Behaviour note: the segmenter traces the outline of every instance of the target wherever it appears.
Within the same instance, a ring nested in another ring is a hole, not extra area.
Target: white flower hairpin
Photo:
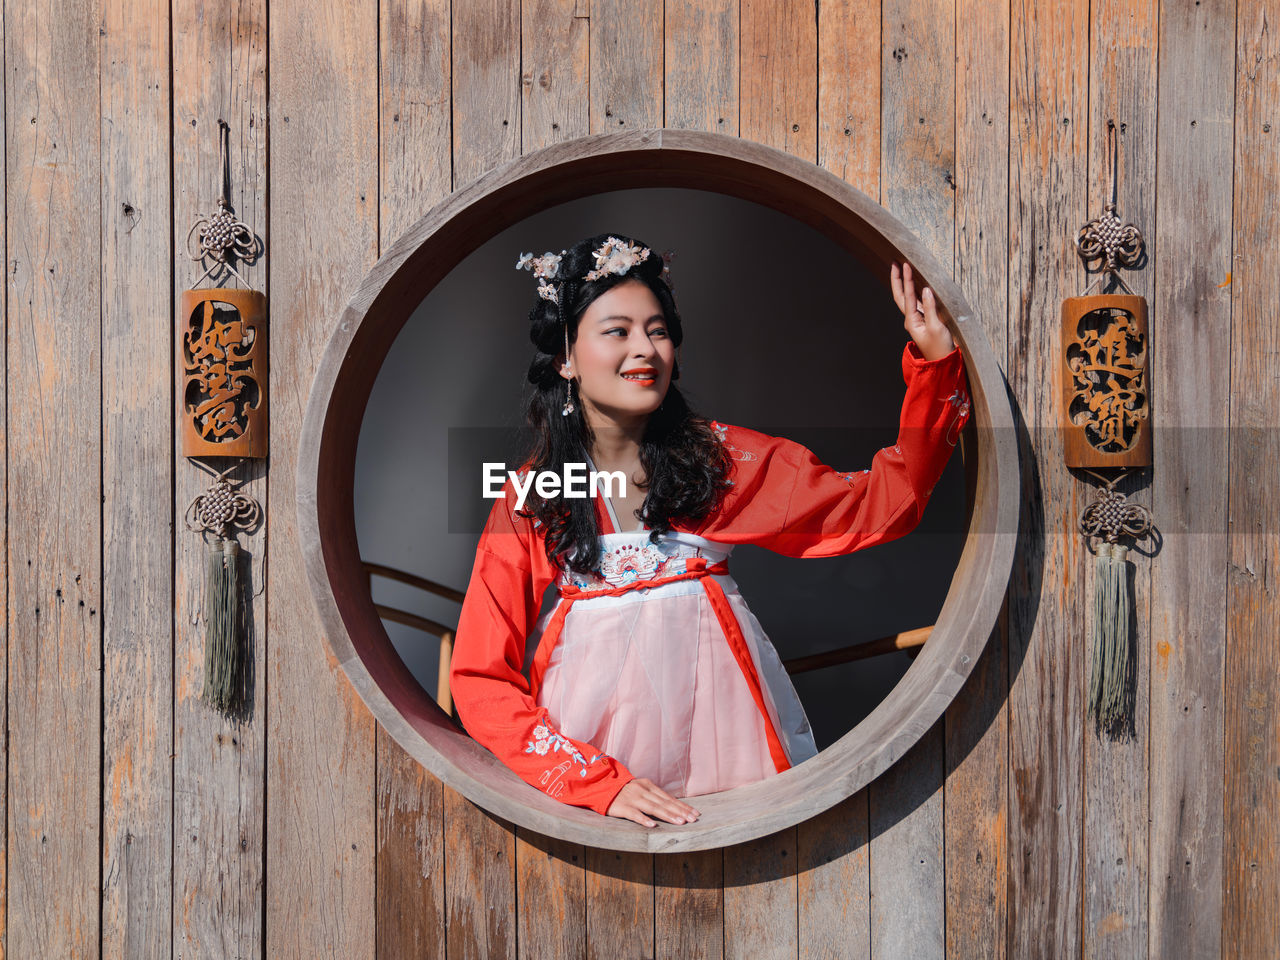
[[[535,257],[531,252],[521,254],[516,265],[516,270],[525,269],[531,270],[536,278],[539,278],[538,293],[544,299],[558,303],[558,297],[556,289],[549,281],[558,275],[562,256],[566,251],[562,249],[561,254],[555,254],[549,251],[540,257]]]
[[[627,243],[616,237],[610,237],[593,251],[596,266],[582,278],[587,281],[596,281],[610,274],[624,275],[634,266],[647,260],[651,252],[649,248]],[[537,292],[544,299],[558,304],[558,287],[550,281],[569,279],[560,276],[560,265],[566,251],[562,250],[559,255],[548,251],[538,258],[531,253],[522,253],[518,258],[516,269],[529,269],[539,281]],[[661,278],[671,287],[669,264],[673,252],[663,253],[664,266]]]
[[[642,248],[638,245],[628,244],[615,237],[610,237],[594,251],[596,268],[586,274],[585,279],[589,281],[598,280],[608,274],[623,275],[632,267],[646,260],[650,253],[649,248]]]

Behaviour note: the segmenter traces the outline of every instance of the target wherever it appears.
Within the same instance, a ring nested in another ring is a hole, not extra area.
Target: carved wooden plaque
[[[177,345],[182,381],[178,412],[183,456],[191,457],[226,456],[259,458],[268,455],[266,300],[261,291],[207,288],[183,291]]]
[[[1064,457],[1068,467],[1145,467],[1152,463],[1148,362],[1150,345],[1145,297],[1126,295],[1095,295],[1065,299],[1062,308]]]

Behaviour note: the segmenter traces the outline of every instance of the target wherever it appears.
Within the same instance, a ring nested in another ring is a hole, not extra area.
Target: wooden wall
[[[1277,0],[978,2],[974,0],[594,0],[273,1],[8,0],[3,4],[5,293],[4,448],[6,618],[0,955],[7,957],[742,957],[1275,958],[1280,897],[1280,537],[1280,318],[1280,47]],[[953,267],[1004,364],[1021,431],[1026,506],[1005,616],[972,680],[938,726],[888,774],[826,815],[752,844],[693,855],[619,855],[525,834],[443,789],[378,729],[320,640],[294,539],[294,444],[314,366],[344,299],[385,246],[442,196],[519,153],[589,133],[663,125],[751,137],[822,165],[878,199]],[[1136,562],[1140,678],[1136,742],[1099,743],[1085,725],[1087,554],[1073,527],[1091,489],[1062,468],[1054,381],[1060,300],[1084,285],[1067,239],[1105,200],[1104,130],[1115,122],[1122,142],[1121,215],[1146,231],[1151,262],[1128,283],[1152,302],[1157,466],[1126,488],[1153,511],[1164,538],[1153,557]],[[272,303],[272,457],[251,482],[270,519],[246,545],[253,556],[253,708],[226,721],[200,704],[202,554],[180,517],[207,478],[175,453],[172,347],[176,294],[194,276],[182,243],[195,213],[214,208],[219,118],[230,124],[234,208],[264,236],[270,254],[248,274]]]

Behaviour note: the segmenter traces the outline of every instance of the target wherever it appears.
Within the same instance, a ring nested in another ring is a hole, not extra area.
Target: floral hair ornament
[[[609,274],[623,275],[632,267],[648,259],[651,250],[632,244],[627,244],[615,237],[609,237],[602,245],[593,251],[597,267],[585,275],[586,281],[595,281]]]
[[[516,270],[525,269],[531,270],[535,277],[539,279],[538,293],[542,298],[558,304],[558,295],[557,288],[547,281],[557,278],[562,255],[567,252],[563,249],[559,255],[548,251],[540,257],[536,257],[531,253],[520,254],[516,266]]]

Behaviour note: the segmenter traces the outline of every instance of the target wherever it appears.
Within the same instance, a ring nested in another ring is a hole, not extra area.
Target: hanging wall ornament
[[[1118,268],[1141,266],[1144,256],[1144,239],[1134,224],[1122,224],[1116,213],[1117,147],[1114,121],[1108,123],[1110,165],[1108,199],[1102,214],[1082,227],[1076,239],[1076,249],[1086,266],[1099,260],[1098,277],[1081,295],[1063,300],[1062,311],[1064,458],[1069,468],[1082,468],[1105,486],[1084,512],[1079,525],[1086,538],[1097,538],[1091,629],[1091,668],[1088,705],[1097,732],[1118,740],[1133,734],[1136,650],[1131,630],[1132,602],[1128,586],[1127,547],[1119,543],[1120,537],[1143,538],[1152,528],[1151,516],[1144,507],[1131,503],[1114,487],[1131,470],[1152,465],[1151,425],[1148,368],[1150,337],[1146,299],[1133,294],[1119,277]],[[1092,294],[1088,291],[1108,276],[1127,294]],[[1094,470],[1111,468],[1120,472],[1109,479]]]
[[[248,286],[233,262],[253,263],[262,250],[253,230],[235,217],[229,206],[228,125],[219,119],[220,191],[217,214],[198,217],[187,236],[188,256],[197,263],[210,262],[191,289],[182,291],[176,343],[180,383],[178,418],[182,453],[218,479],[188,507],[187,529],[215,535],[207,569],[205,677],[202,697],[225,711],[236,705],[244,672],[244,617],[240,605],[240,549],[235,537],[236,530],[247,530],[260,519],[260,506],[248,495],[234,491],[225,477],[246,459],[268,456],[267,355],[267,316],[265,295],[256,290],[198,286],[208,277],[214,284],[233,275]],[[237,457],[231,466],[218,472],[193,458]]]

